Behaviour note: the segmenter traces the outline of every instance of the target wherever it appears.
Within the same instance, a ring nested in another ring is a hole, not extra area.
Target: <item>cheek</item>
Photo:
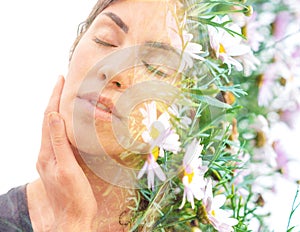
[[[142,133],[146,130],[146,126],[142,123],[143,117],[140,111],[140,109],[144,107],[144,103],[140,103],[142,104],[137,105],[131,112],[129,116],[129,121],[128,126],[131,137],[140,142],[143,142],[142,137]]]
[[[87,43],[86,39],[82,38],[82,39],[78,44],[73,54],[72,58],[70,62],[69,67],[61,97],[60,106],[60,112],[65,121],[67,134],[72,145],[76,146],[74,135],[73,121],[74,107],[74,101],[78,93],[79,88],[87,73],[94,64],[98,58],[93,52],[92,44]]]
[[[79,42],[79,43],[74,51],[72,58],[69,65],[68,79],[75,79],[72,77],[80,77],[83,79],[84,77],[95,62],[96,58],[97,59],[93,53],[93,50],[90,45],[83,40]]]

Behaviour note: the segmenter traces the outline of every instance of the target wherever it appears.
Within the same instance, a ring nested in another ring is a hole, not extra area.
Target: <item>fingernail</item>
[[[62,120],[58,113],[54,112],[51,112],[51,114],[50,112],[48,116],[49,120],[49,124],[56,124],[61,123]]]
[[[59,75],[57,79],[57,82],[60,82],[62,78],[62,75]]]
[[[64,76],[63,75],[59,75],[57,79],[57,82],[61,82],[60,81],[64,80]]]

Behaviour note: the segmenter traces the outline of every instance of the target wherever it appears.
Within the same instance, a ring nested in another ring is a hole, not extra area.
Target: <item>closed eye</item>
[[[164,77],[169,77],[169,75],[164,72],[160,70],[156,67],[149,64],[143,60],[142,61],[142,62],[145,66],[149,72],[154,73],[154,74],[159,76],[162,77],[166,78]]]
[[[115,47],[113,48],[118,47],[116,45],[109,43],[99,39],[96,37],[95,39],[94,37],[94,42],[100,45],[108,47]]]

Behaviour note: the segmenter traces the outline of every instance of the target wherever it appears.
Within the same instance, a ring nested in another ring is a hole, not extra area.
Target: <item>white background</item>
[[[0,106],[1,110],[0,119],[0,193],[5,191],[14,186],[29,182],[37,177],[35,165],[39,150],[43,113],[51,93],[59,74],[65,75],[67,70],[69,50],[77,34],[77,27],[88,15],[92,7],[96,1],[76,0],[53,0],[49,1],[35,0],[12,0],[0,2],[0,81]]]
[[[11,1],[0,1],[0,110],[0,194],[5,192],[11,188],[32,181],[38,177],[35,167],[39,149],[43,114],[53,87],[59,74],[65,75],[67,70],[69,50],[76,36],[78,24],[85,19],[96,1],[76,0],[54,0],[50,1],[36,0],[9,0]],[[279,191],[275,198],[266,199],[267,203],[272,206],[274,217],[270,219],[274,229],[279,232],[284,231],[296,187],[285,181],[279,181],[278,187]],[[293,135],[294,140],[300,135]]]

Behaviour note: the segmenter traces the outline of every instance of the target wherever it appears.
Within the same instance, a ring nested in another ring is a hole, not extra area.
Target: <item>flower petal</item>
[[[166,177],[160,166],[155,162],[153,162],[152,165],[152,169],[155,173],[158,178],[162,181],[165,181],[166,179]]]
[[[150,188],[154,189],[154,173],[152,169],[150,168],[148,168],[148,175],[147,176],[148,180],[147,178],[148,182],[148,187],[150,190]]]
[[[137,178],[140,179],[145,173],[148,167],[148,163],[146,160],[142,168],[139,172]]]
[[[213,209],[218,209],[222,206],[223,206],[226,200],[226,196],[222,194],[220,195],[218,195],[213,198]]]

